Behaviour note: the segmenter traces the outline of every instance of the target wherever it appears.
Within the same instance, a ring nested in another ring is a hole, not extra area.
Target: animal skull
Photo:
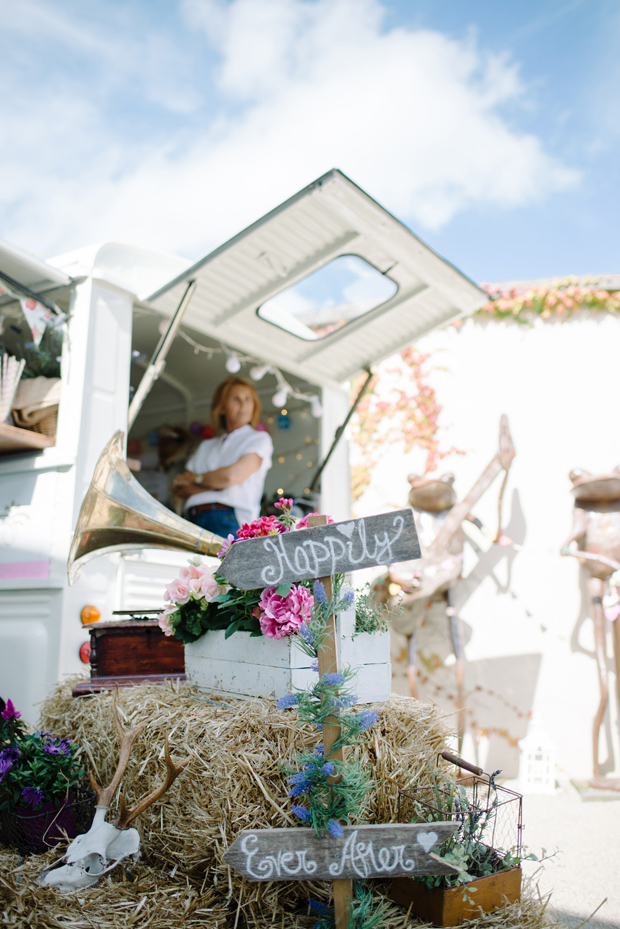
[[[105,817],[128,764],[133,742],[143,726],[127,731],[121,725],[118,713],[115,693],[113,707],[114,716],[121,743],[119,763],[110,785],[104,789],[100,788],[91,772],[91,782],[97,798],[97,805],[90,829],[73,840],[62,858],[43,871],[38,881],[42,885],[56,888],[62,891],[71,891],[93,886],[102,875],[110,871],[121,861],[127,859],[137,861],[140,855],[140,837],[136,829],[127,827],[142,812],[165,793],[185,766],[190,762],[189,757],[175,767],[170,757],[168,739],[166,735],[165,752],[167,774],[163,783],[131,808],[127,808],[122,793],[119,798],[120,814],[116,824],[106,822]]]
[[[64,856],[60,861],[66,864],[57,863],[44,871],[39,879],[40,884],[53,887],[63,891],[71,891],[93,886],[101,876],[111,870],[122,860],[128,858],[136,861],[140,855],[140,837],[136,829],[122,830],[105,821],[106,809],[98,808],[95,812],[93,822],[88,832],[77,837],[69,846]]]

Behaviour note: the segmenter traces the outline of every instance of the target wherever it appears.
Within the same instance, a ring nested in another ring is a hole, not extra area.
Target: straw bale
[[[308,916],[307,897],[329,900],[329,882],[248,882],[226,865],[223,854],[243,828],[268,828],[297,825],[291,814],[280,763],[289,759],[295,750],[316,745],[318,734],[298,729],[294,712],[277,710],[273,701],[257,699],[242,701],[211,696],[174,681],[163,685],[141,685],[120,690],[118,705],[126,726],[146,725],[136,740],[122,787],[129,806],[160,783],[164,773],[164,739],[168,733],[173,760],[192,759],[163,799],[149,807],[134,824],[141,832],[143,859],[131,868],[135,882],[126,881],[120,868],[90,891],[67,895],[34,885],[34,877],[54,855],[38,856],[3,868],[0,897],[5,907],[12,893],[18,902],[9,929],[49,927],[118,929],[122,926],[142,927],[211,926],[221,929],[264,929],[268,926],[310,927],[317,919]],[[371,766],[377,789],[368,810],[369,821],[388,822],[396,820],[398,787],[426,779],[426,758],[434,759],[446,744],[450,733],[437,708],[395,695],[377,708],[382,715],[368,746],[357,750]],[[82,747],[84,764],[103,786],[111,780],[118,758],[118,738],[112,716],[112,693],[106,692],[74,699],[70,682],[58,686],[42,706],[41,727],[59,736],[71,737]],[[543,924],[542,905],[533,900],[522,903],[537,917],[508,915],[505,922],[474,921],[473,926],[540,928]],[[385,929],[404,929],[415,922],[400,908],[391,903]],[[9,851],[0,858],[5,865]]]
[[[89,890],[67,894],[37,885],[36,879],[41,870],[55,858],[55,852],[24,859],[0,845],[0,921],[8,929],[151,929],[308,929],[316,923],[316,917],[308,916],[306,906],[298,913],[282,910],[260,913],[258,907],[244,897],[227,901],[219,895],[216,888],[199,887],[188,881],[139,863],[128,869],[117,869]],[[464,929],[566,929],[547,912],[546,903],[528,888],[521,901],[461,925]],[[385,898],[387,883],[374,884],[375,902],[385,901],[388,907],[381,929],[422,929],[429,924],[418,920]]]

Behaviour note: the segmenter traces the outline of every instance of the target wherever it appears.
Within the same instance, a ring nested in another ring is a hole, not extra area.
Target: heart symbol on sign
[[[422,847],[427,855],[437,842],[438,840],[438,834],[435,832],[425,832],[423,833],[419,833],[417,837],[418,844]]]
[[[350,540],[355,530],[355,522],[350,522],[348,523],[344,523],[337,526],[338,531],[344,535]]]

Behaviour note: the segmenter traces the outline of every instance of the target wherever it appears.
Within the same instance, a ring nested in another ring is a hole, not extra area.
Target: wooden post
[[[321,645],[318,650],[318,671],[320,678],[323,674],[338,672],[338,659],[336,635],[336,617],[332,614],[327,618],[324,630],[326,634]],[[349,903],[353,896],[352,879],[338,879],[333,881],[333,888],[335,919],[336,929],[347,929]],[[341,730],[335,717],[330,717],[335,721],[323,724],[323,742],[325,759],[330,755],[333,760],[344,761],[343,750],[339,749],[332,753],[331,747],[340,735]],[[315,515],[308,518],[308,527],[326,525],[328,521],[326,515]],[[324,587],[329,601],[332,595],[332,581],[331,576],[319,578]]]

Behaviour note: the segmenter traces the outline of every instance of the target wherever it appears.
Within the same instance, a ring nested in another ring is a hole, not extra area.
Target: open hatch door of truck
[[[326,385],[338,383],[406,346],[426,332],[461,315],[472,313],[488,299],[482,290],[430,248],[337,169],[333,169],[146,298],[147,303],[172,317],[190,280],[198,282],[183,323],[215,339],[315,383]]]

